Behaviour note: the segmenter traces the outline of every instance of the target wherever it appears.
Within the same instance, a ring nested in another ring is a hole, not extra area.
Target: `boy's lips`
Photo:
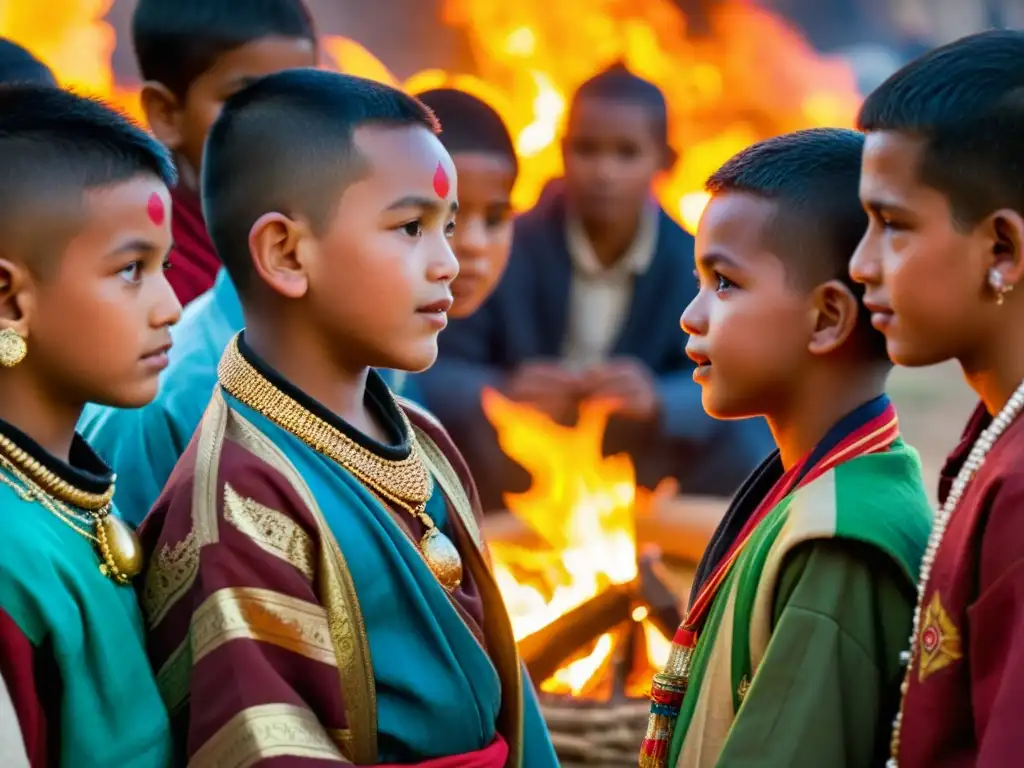
[[[140,359],[143,364],[156,370],[160,370],[166,367],[168,363],[168,353],[172,346],[172,342],[168,342],[142,355]]]
[[[418,308],[415,312],[422,317],[433,327],[438,330],[442,330],[447,326],[448,316],[447,312],[451,309],[453,302],[452,296],[449,296]]]
[[[875,329],[883,332],[891,323],[894,316],[893,310],[888,306],[876,300],[865,297],[863,302],[865,307],[871,314],[871,324]]]
[[[696,365],[692,374],[694,381],[699,383],[705,380],[710,376],[712,364],[710,360],[706,354],[699,350],[688,346],[685,351],[687,355]]]
[[[447,313],[450,309],[453,303],[453,300],[450,296],[417,308],[416,312],[426,314]]]

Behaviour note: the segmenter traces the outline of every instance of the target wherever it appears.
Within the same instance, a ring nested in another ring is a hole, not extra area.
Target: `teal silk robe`
[[[416,406],[406,406],[436,483],[427,511],[459,548],[467,571],[463,585],[449,596],[429,570],[415,543],[423,530],[409,515],[389,509],[339,464],[220,389],[164,494],[141,530],[146,550],[152,555],[141,596],[149,627],[151,658],[174,722],[179,746],[197,764],[235,744],[245,744],[260,756],[307,756],[334,763],[406,764],[466,754],[460,765],[486,765],[468,757],[488,748],[499,734],[510,746],[509,767],[546,768],[559,765],[529,682],[522,673],[504,606],[488,567],[476,517],[480,508],[468,472],[440,425]],[[380,377],[372,374],[370,387],[380,400],[391,399]],[[262,716],[280,724],[273,734],[260,727]],[[300,402],[304,396],[293,389],[287,393]],[[303,405],[326,420],[312,403]]]
[[[141,409],[122,409],[93,405],[87,406],[77,429],[117,475],[115,502],[128,522],[138,526],[155,502],[199,423],[216,384],[217,365],[228,342],[244,325],[241,303],[235,288],[225,271],[221,270],[212,289],[186,307],[179,325],[172,329],[173,346],[170,353],[170,365],[161,376],[159,394],[153,402]],[[385,378],[395,375],[387,371]]]
[[[146,654],[144,626],[133,588],[117,584],[99,571],[100,560],[95,545],[37,501],[25,498],[9,484],[24,488],[20,480],[0,468],[0,519],[4,528],[0,543],[0,690],[0,766],[14,768],[25,765],[76,768],[87,765],[126,768],[171,768],[172,745],[169,721]],[[2,432],[32,456],[51,467],[61,478],[82,488],[83,471],[46,454],[39,445],[5,423]],[[85,457],[92,466],[100,463],[78,438],[71,456]],[[99,475],[85,477],[91,483]]]

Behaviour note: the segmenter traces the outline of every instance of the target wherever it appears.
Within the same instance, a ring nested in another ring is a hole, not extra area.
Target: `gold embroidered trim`
[[[310,583],[314,577],[312,540],[305,530],[287,515],[238,494],[230,484],[224,484],[224,518],[266,552],[287,562],[297,569]]]
[[[424,460],[429,471],[439,484],[443,493],[448,499],[477,548],[482,551],[485,547],[482,535],[467,494],[457,474],[447,458],[433,440],[422,430],[414,425],[413,429],[416,436],[416,441],[422,452]]]
[[[341,754],[336,744],[309,710],[289,704],[278,703],[256,706],[239,712],[213,735],[193,756],[187,765],[193,768],[248,768],[262,761],[277,757],[295,757],[328,761],[337,764],[351,764]]]
[[[353,755],[354,737],[350,729],[327,729],[327,733],[345,756]]]
[[[174,650],[157,674],[156,678],[158,689],[167,709],[172,715],[178,713],[189,697],[192,658],[190,640],[187,636],[184,641]]]
[[[147,619],[148,627],[153,628],[161,622],[173,604],[190,588],[197,574],[199,562],[199,546],[197,533],[192,528],[182,540],[172,545],[165,542],[152,559],[147,570],[141,598],[142,607]]]
[[[255,588],[224,588],[209,596],[194,614],[191,627],[193,664],[198,664],[204,657],[223,645],[237,639],[247,639],[270,644],[334,667],[337,663],[328,625],[326,611],[320,606],[270,590]]]
[[[748,677],[745,674],[741,679],[737,691],[737,696],[740,702],[744,700],[750,688],[751,683]]]
[[[942,604],[940,593],[936,590],[923,614],[919,636],[917,640],[920,651],[919,672],[919,682],[924,682],[928,677],[962,658],[963,652],[959,630]]]
[[[272,440],[237,411],[228,407],[225,399],[217,394],[217,407],[229,412],[228,437],[283,476],[303,503],[316,524],[318,540],[315,589],[319,600],[326,609],[329,627],[338,667],[340,690],[345,706],[346,719],[351,735],[351,751],[345,755],[358,764],[372,764],[378,760],[376,689],[366,630],[354,584],[345,559],[312,492],[293,464]]]

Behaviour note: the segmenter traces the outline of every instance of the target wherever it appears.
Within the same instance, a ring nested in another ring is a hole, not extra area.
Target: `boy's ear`
[[[249,236],[249,247],[254,269],[261,280],[277,293],[287,298],[298,299],[305,295],[309,285],[306,262],[304,258],[310,233],[309,228],[302,220],[296,221],[281,213],[273,212],[262,215],[252,226]]]
[[[1024,280],[1024,218],[1017,211],[1010,209],[1000,209],[991,214],[982,225],[984,234],[990,241],[992,263],[991,268],[999,273],[1004,286],[1012,289]]]
[[[181,100],[176,96],[163,84],[155,81],[147,81],[142,85],[141,104],[151,131],[160,142],[173,152],[179,151],[184,139],[181,124],[183,117]]]
[[[34,304],[32,292],[32,281],[26,268],[6,259],[0,258],[0,330],[12,328],[24,338],[28,338],[28,327]]]
[[[849,286],[836,278],[820,285],[814,291],[812,298],[812,310],[814,314],[814,327],[808,345],[808,351],[815,355],[825,355],[837,350],[850,338],[856,327],[860,312],[860,303]]]

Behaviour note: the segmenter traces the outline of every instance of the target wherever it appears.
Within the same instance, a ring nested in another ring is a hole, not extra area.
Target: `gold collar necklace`
[[[299,439],[309,447],[333,460],[361,483],[386,501],[400,507],[419,520],[426,529],[417,545],[427,565],[444,588],[451,593],[460,585],[463,577],[463,566],[458,550],[424,510],[433,493],[433,481],[425,465],[411,425],[402,409],[395,404],[411,444],[409,456],[399,460],[387,459],[366,448],[280,390],[245,359],[238,347],[238,335],[226,349],[218,368],[219,382],[226,392]]]
[[[119,518],[111,513],[111,503],[114,493],[113,481],[104,493],[92,493],[76,487],[48,469],[5,435],[0,434],[0,466],[10,477],[0,473],[0,481],[10,487],[25,501],[34,501],[81,535],[94,543],[101,559],[100,572],[120,585],[127,585],[141,572],[143,561],[140,543],[134,531]]]

